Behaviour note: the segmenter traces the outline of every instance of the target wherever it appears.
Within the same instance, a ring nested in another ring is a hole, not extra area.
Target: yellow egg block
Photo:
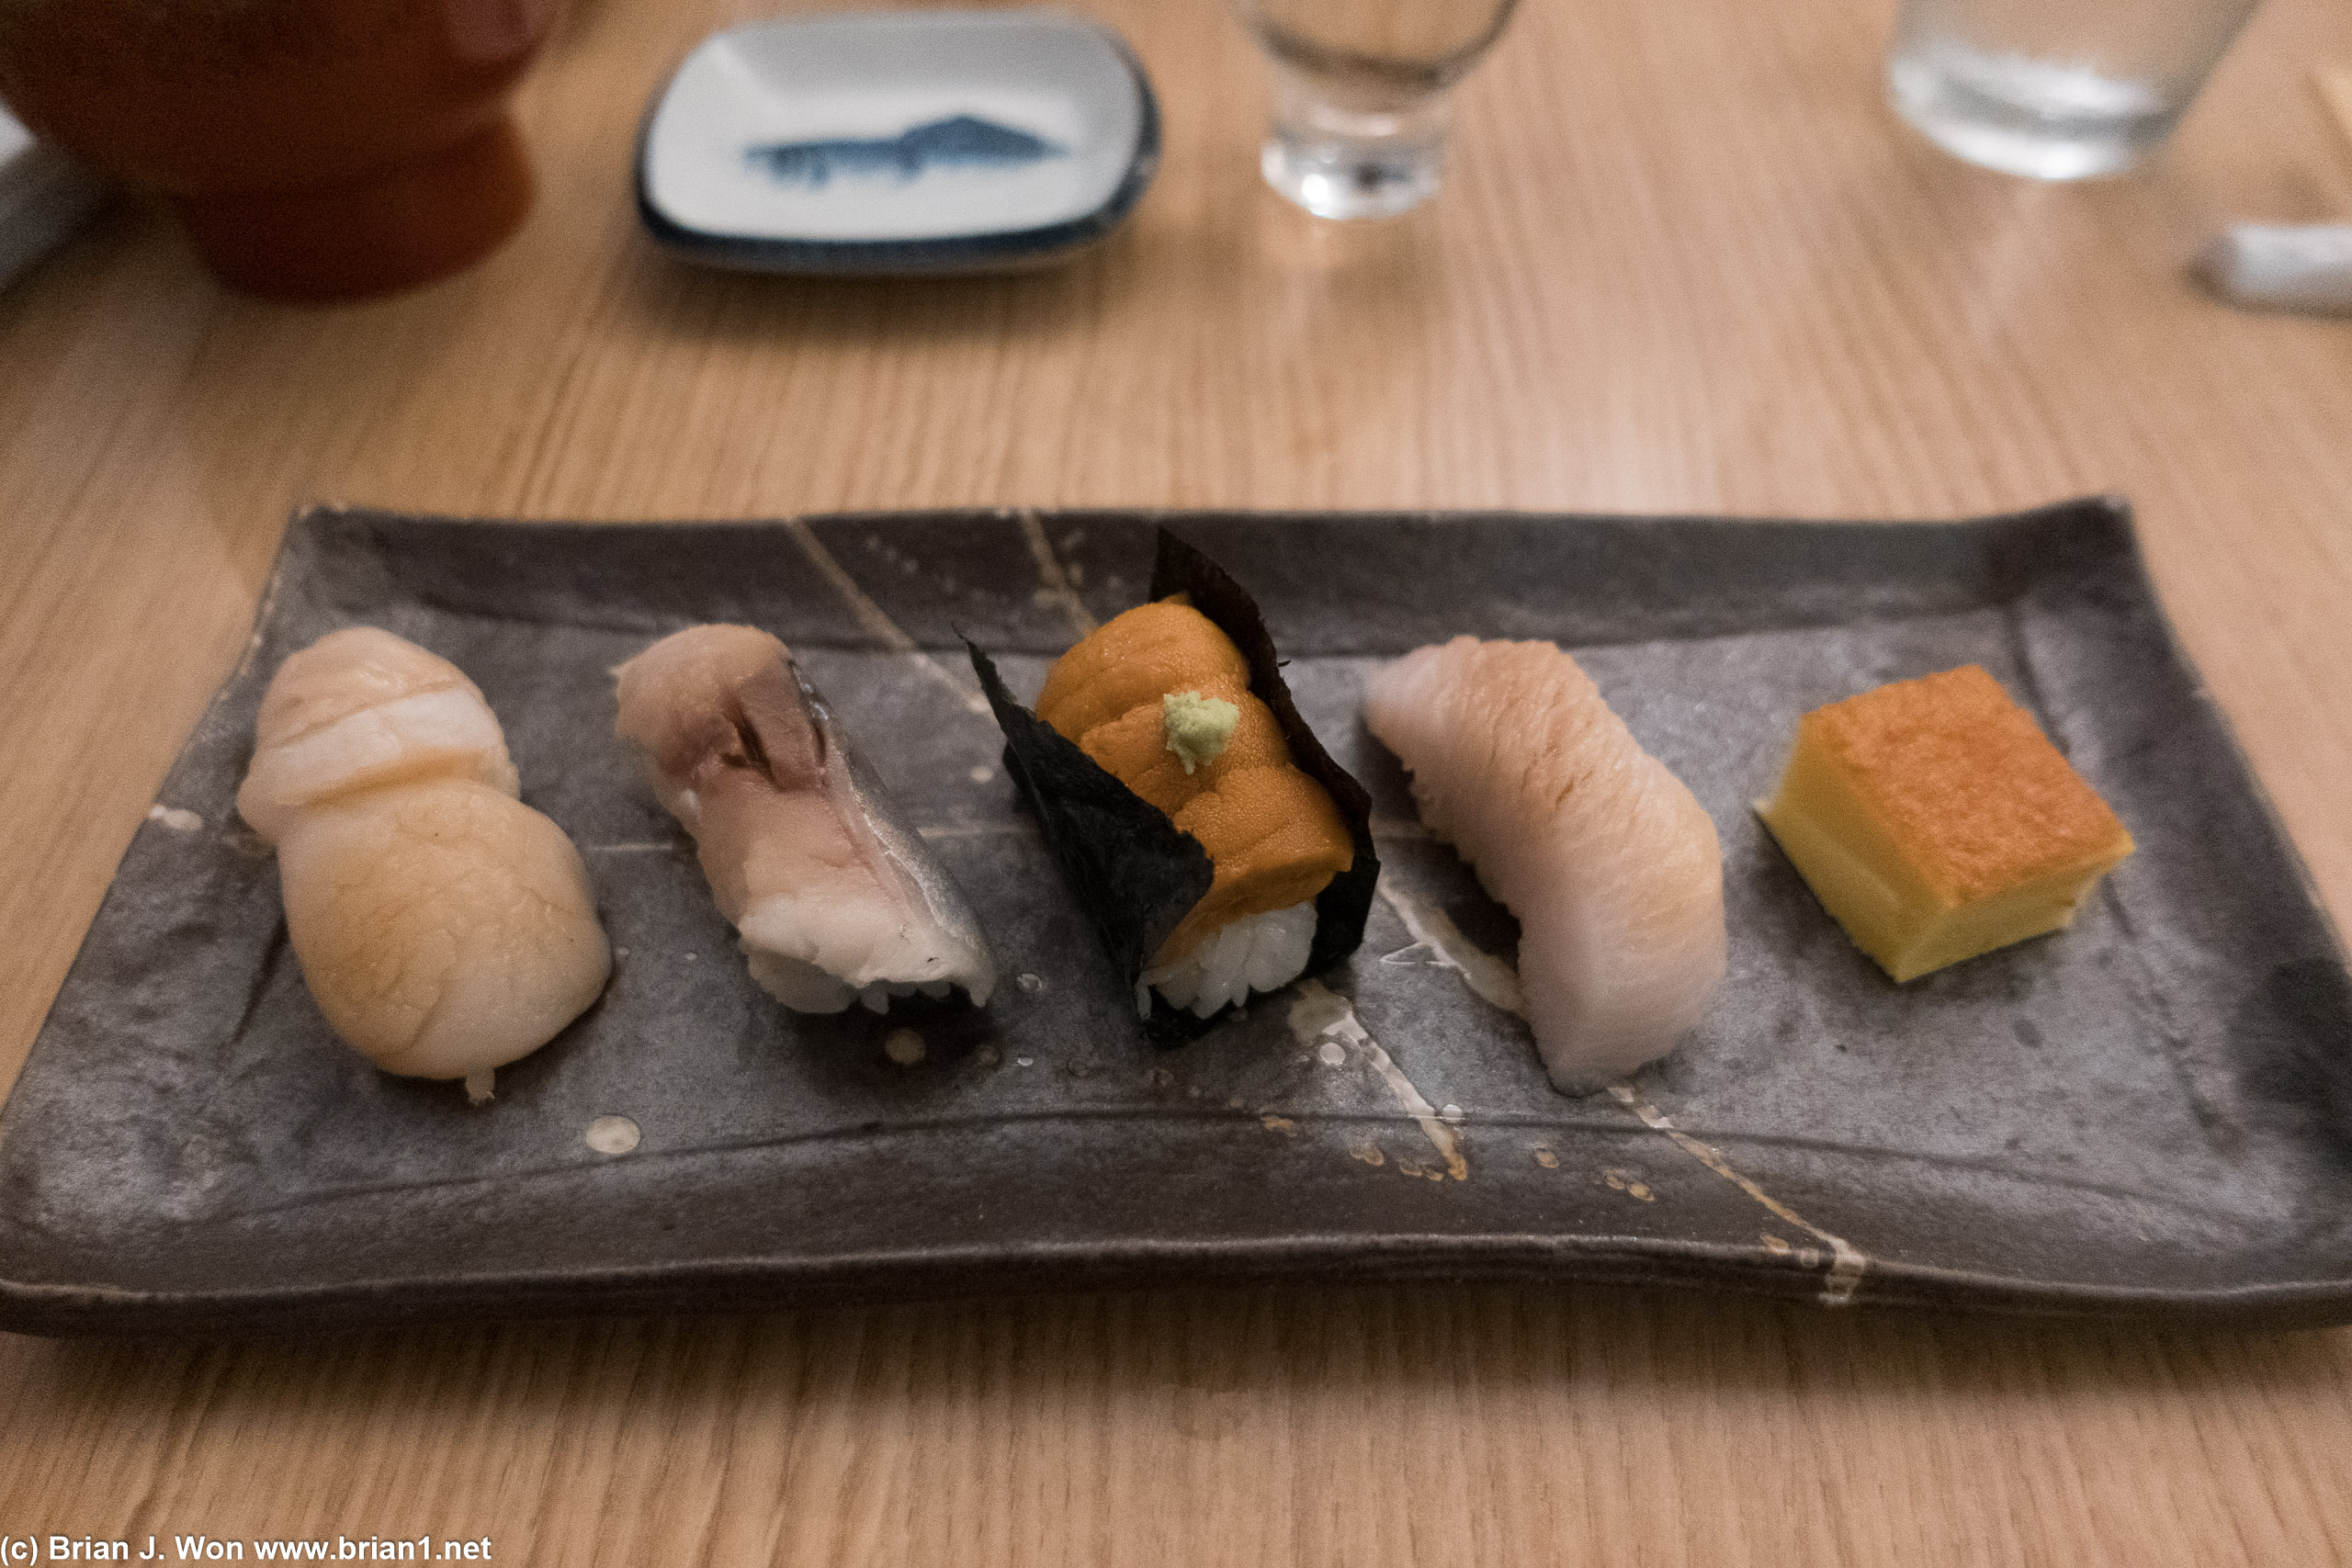
[[[2082,897],[2134,848],[2131,836],[2098,795],[2074,771],[2032,719],[1982,667],[1971,666],[1879,688],[1806,714],[1777,795],[1757,807],[1768,828],[1821,901],[1856,943],[1899,982],[2069,924]]]

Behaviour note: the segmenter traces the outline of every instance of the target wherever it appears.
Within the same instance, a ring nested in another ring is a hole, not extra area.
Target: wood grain
[[[2340,138],[2338,145],[2347,157],[2352,157],[2352,66],[2318,67],[2313,73],[2313,85]]]
[[[2352,15],[2324,0],[2273,0],[2154,166],[2097,186],[2031,186],[1948,162],[1893,121],[1878,86],[1888,11],[1863,0],[1531,0],[1465,93],[1447,191],[1407,220],[1345,230],[1306,220],[1256,180],[1257,68],[1238,31],[1206,6],[1093,4],[1135,41],[1163,95],[1167,152],[1158,186],[1115,241],[1057,272],[944,284],[795,283],[693,271],[638,231],[627,176],[641,105],[699,35],[764,11],[744,0],[587,0],[525,91],[542,200],[519,239],[470,275],[404,299],[331,311],[288,310],[221,296],[154,210],[129,202],[0,299],[0,1079],[14,1076],[119,855],[204,702],[238,657],[287,512],[310,499],[580,519],[754,515],[935,503],[1513,507],[1863,516],[1966,514],[2102,490],[2133,498],[2165,603],[2342,921],[2352,908],[2352,325],[2231,312],[2183,281],[2182,261],[2225,220],[2317,220],[2352,213],[2352,166],[2333,151],[2308,63],[2352,57]],[[0,1534],[492,1536],[499,1561],[550,1563],[2310,1562],[2352,1559],[2352,1337],[1917,1321],[1696,1300],[1436,1287],[1390,1292],[1184,1294],[808,1313],[763,1320],[467,1328],[300,1343],[107,1347],[0,1338]]]

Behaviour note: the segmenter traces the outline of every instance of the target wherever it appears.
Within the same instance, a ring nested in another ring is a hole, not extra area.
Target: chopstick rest
[[[2240,223],[2229,229],[2200,252],[2191,268],[2199,280],[2225,301],[2246,308],[2320,314],[2352,314],[2352,224],[2274,225]]]

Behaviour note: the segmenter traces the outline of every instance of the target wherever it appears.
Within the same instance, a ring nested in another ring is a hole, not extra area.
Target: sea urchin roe
[[[1035,708],[1037,716],[1072,740],[1143,704],[1157,705],[1163,694],[1177,689],[1208,691],[1248,687],[1249,665],[1239,650],[1208,617],[1186,604],[1159,600],[1124,612],[1066,652],[1049,673]]]
[[[1166,599],[1125,612],[1072,648],[1048,674],[1036,715],[1200,843],[1215,869],[1213,886],[1150,960],[1155,965],[1173,963],[1227,923],[1311,901],[1354,860],[1353,838],[1324,787],[1297,768],[1273,712],[1248,686],[1248,661],[1216,624],[1187,604]]]
[[[1236,704],[1194,691],[1167,693],[1161,699],[1166,750],[1176,754],[1189,776],[1198,766],[1214,761],[1225,751],[1238,725],[1240,711]]]
[[[1168,746],[1163,707],[1156,697],[1077,738],[1085,753],[1145,800],[1172,817],[1200,795],[1221,787],[1226,777],[1254,767],[1290,767],[1293,760],[1279,724],[1269,707],[1241,685],[1218,684],[1206,693],[1233,703],[1238,712],[1235,727],[1219,754],[1188,772],[1179,755]]]

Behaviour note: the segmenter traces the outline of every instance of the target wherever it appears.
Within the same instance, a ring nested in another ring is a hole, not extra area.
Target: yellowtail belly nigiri
[[[1473,864],[1483,886],[1520,919],[1520,979],[1537,1046],[1555,1087],[1585,1093],[1665,1054],[1706,1011],[1725,973],[1721,852],[1713,821],[1686,786],[1639,745],[1572,659],[1549,642],[1487,642],[1462,637],[1412,652],[1368,679],[1364,709],[1369,728],[1406,765],[1424,823]]]

